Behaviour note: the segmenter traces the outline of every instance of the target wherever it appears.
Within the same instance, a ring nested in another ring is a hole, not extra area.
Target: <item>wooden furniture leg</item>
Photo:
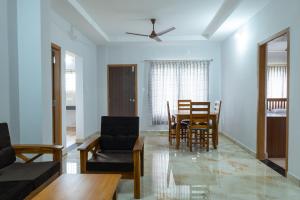
[[[135,151],[133,152],[134,166],[134,198],[136,199],[140,199],[141,195],[140,181],[141,171],[141,167],[140,169],[141,164],[140,159],[140,153],[139,151]]]
[[[180,141],[180,137],[181,123],[181,119],[182,121],[181,117],[178,116],[176,128],[176,149],[179,149]]]

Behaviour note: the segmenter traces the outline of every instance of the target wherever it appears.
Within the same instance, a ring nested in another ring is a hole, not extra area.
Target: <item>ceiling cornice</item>
[[[87,12],[78,2],[77,0],[68,0],[68,1],[81,16],[95,29],[108,43],[110,40],[108,36],[102,29],[95,21]]]
[[[238,6],[241,2],[241,0],[224,0],[223,4],[222,5],[212,20],[206,28],[202,34],[202,36],[208,39],[210,39],[213,35],[222,25],[227,19],[234,11]]]

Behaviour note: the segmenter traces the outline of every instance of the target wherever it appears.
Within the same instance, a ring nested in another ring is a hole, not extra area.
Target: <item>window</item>
[[[287,98],[287,66],[285,65],[277,65],[273,66],[271,65],[267,67],[267,98]]]
[[[209,82],[208,84],[209,71],[209,67],[210,61],[150,61],[151,70],[151,74],[149,87],[150,94],[150,98],[152,114],[152,123],[156,125],[159,124],[163,124],[167,123],[167,115],[166,102],[169,101],[170,105],[170,109],[172,113],[177,109],[177,99],[190,99],[193,101],[208,101]]]

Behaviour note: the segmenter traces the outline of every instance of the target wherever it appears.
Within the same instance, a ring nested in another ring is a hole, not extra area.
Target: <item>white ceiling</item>
[[[231,34],[269,3],[272,0],[175,0],[96,0],[54,0],[53,8],[61,15],[69,21],[94,41],[99,44],[107,42],[142,41],[152,41],[148,38],[144,37],[126,35],[125,32],[132,32],[146,34],[150,34],[152,27],[149,18],[157,18],[157,23],[156,27],[157,33],[173,26],[177,29],[161,37],[162,41],[202,40],[207,40],[202,35],[209,25],[213,25],[216,30],[209,39],[215,41],[221,41]],[[78,12],[75,18],[75,12]]]

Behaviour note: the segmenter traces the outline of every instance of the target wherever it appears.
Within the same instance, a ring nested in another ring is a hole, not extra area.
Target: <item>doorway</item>
[[[62,123],[61,102],[61,47],[53,43],[51,45],[51,51],[52,57],[51,55],[52,71],[52,131],[53,144],[62,145]]]
[[[289,97],[288,90],[289,92],[289,57],[290,53],[289,46],[289,29],[287,29],[273,36],[259,45],[259,93],[257,143],[257,158],[272,168],[279,173],[285,176],[287,175],[288,167],[288,139]]]
[[[67,51],[65,54],[65,82],[66,102],[66,146],[67,148],[76,143],[76,70],[75,55],[72,53]]]
[[[137,116],[137,67],[136,63],[131,65],[108,65],[108,112],[110,116]]]

